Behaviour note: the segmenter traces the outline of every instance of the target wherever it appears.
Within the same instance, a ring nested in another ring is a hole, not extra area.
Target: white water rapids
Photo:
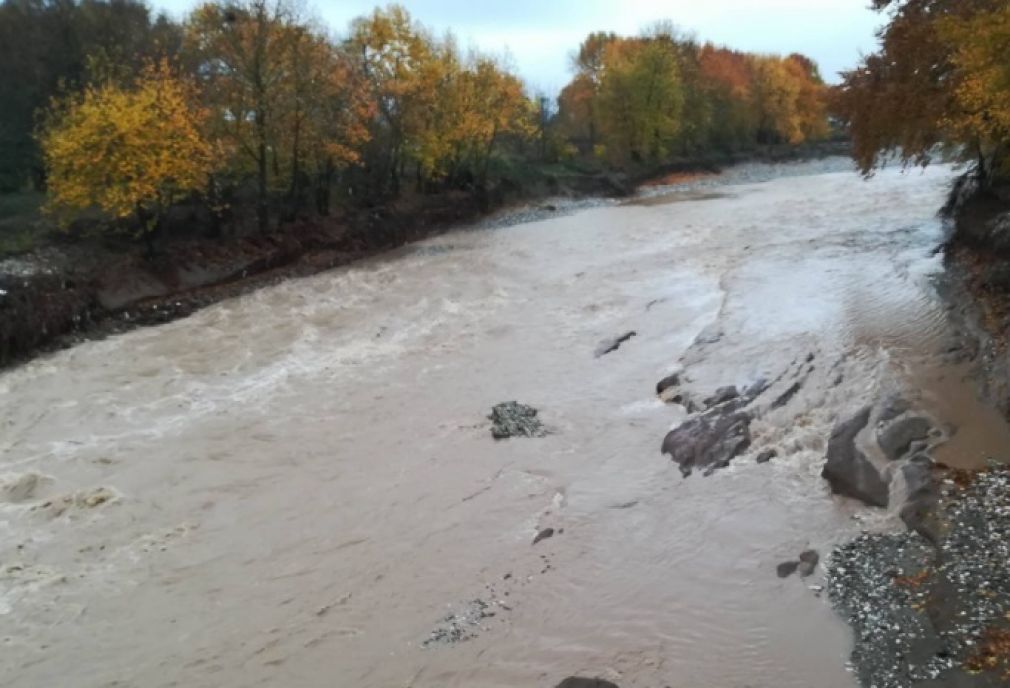
[[[3,686],[551,688],[567,675],[601,676],[627,688],[851,688],[849,631],[814,589],[821,577],[777,579],[775,565],[811,547],[823,553],[865,528],[894,527],[894,518],[833,497],[820,476],[826,441],[836,419],[899,388],[954,427],[979,424],[1003,443],[1006,429],[976,400],[957,370],[937,363],[954,334],[930,280],[941,270],[942,225],[936,216],[953,172],[942,166],[906,173],[890,169],[865,182],[839,161],[784,166],[759,183],[741,172],[703,188],[657,193],[634,204],[607,204],[524,225],[457,230],[376,259],[265,289],[206,309],[184,320],[76,346],[0,375],[0,680]],[[754,448],[725,471],[685,479],[659,448],[664,435],[687,414],[655,398],[656,381],[681,369],[700,398],[722,386],[775,377],[811,353],[814,369],[799,396],[754,422]],[[495,403],[514,399],[536,406],[552,433],[542,439],[492,440],[485,417]],[[423,645],[433,629],[478,598],[490,606],[464,643]],[[946,451],[972,465],[988,447],[961,431]],[[592,355],[600,341],[634,329],[638,335],[607,356]],[[565,531],[531,547],[533,536],[545,526]],[[770,447],[780,456],[759,466],[753,456]]]

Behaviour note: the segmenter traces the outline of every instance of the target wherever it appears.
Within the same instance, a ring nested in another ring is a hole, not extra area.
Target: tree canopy
[[[889,23],[879,32],[880,48],[847,73],[832,97],[833,109],[850,128],[857,163],[866,175],[892,156],[907,164],[928,165],[940,146],[955,147],[965,158],[975,160],[983,176],[1006,170],[1010,133],[1006,115],[1010,101],[1010,7],[1002,0],[874,0],[875,8],[889,13]]]

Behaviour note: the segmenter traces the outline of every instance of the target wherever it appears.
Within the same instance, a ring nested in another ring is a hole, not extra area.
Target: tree
[[[40,189],[45,183],[37,142],[33,136],[37,113],[62,89],[82,87],[96,77],[101,80],[113,65],[120,74],[133,75],[149,60],[173,56],[179,47],[179,28],[162,15],[153,17],[145,4],[136,0],[5,0],[0,5],[0,191],[17,189],[30,180]]]
[[[1005,0],[873,0],[874,8],[890,12],[890,22],[879,32],[880,46],[878,51],[865,57],[859,67],[843,74],[843,83],[835,91],[832,100],[833,111],[848,125],[853,141],[854,157],[863,172],[868,174],[887,157],[895,155],[906,164],[928,164],[936,147],[944,142],[964,146],[971,157],[984,158],[983,143],[963,115],[961,100],[967,96],[965,79],[971,72],[958,64],[971,65],[973,60],[963,48],[976,43],[978,37],[958,31],[957,26],[970,26],[972,19],[1005,7]]]
[[[959,76],[953,95],[958,107],[943,121],[952,138],[965,142],[972,142],[981,175],[985,178],[1010,175],[1010,4],[999,8],[960,19],[950,18],[940,24],[940,36],[953,51],[951,61]]]
[[[48,210],[65,224],[88,211],[99,211],[105,219],[145,236],[157,231],[163,214],[171,205],[204,188],[214,163],[213,147],[201,135],[206,112],[194,104],[194,93],[191,84],[173,74],[165,60],[146,68],[131,87],[110,83],[90,86],[55,105],[40,139],[49,180]]]
[[[215,134],[228,142],[234,156],[245,157],[255,170],[257,223],[260,231],[268,230],[271,186],[271,155],[276,152],[280,137],[278,116],[288,95],[290,65],[287,59],[292,34],[289,24],[289,9],[279,0],[270,5],[267,0],[250,0],[244,4],[206,4],[196,9],[186,22],[184,50],[191,68],[200,78],[204,97],[213,114]]]
[[[605,49],[603,74],[600,87],[599,104],[601,126],[609,157],[616,162],[656,162],[669,152],[671,141],[680,129],[684,97],[683,86],[676,54],[670,41],[653,38],[640,38],[611,42]]]

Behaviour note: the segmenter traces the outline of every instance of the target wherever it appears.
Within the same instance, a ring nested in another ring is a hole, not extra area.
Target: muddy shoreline
[[[914,523],[907,520],[905,532],[866,533],[834,550],[828,561],[827,584],[831,603],[853,629],[856,643],[850,663],[862,686],[889,688],[920,686],[990,687],[1006,685],[1010,678],[1010,578],[1006,574],[1006,555],[1010,542],[1010,455],[991,456],[987,469],[958,471],[930,458],[927,451],[922,457],[921,470],[905,482],[919,497]],[[964,191],[964,177],[955,184],[946,212],[949,237],[944,246],[944,272],[936,287],[960,336],[960,350],[948,352],[963,364],[980,400],[996,409],[1004,419],[1010,419],[1010,357],[1007,346],[1010,329],[1010,262],[1001,222],[1010,210],[1010,204],[994,195]]]
[[[500,188],[488,193],[450,193],[403,204],[356,211],[339,218],[297,222],[271,234],[228,239],[183,239],[169,243],[154,259],[145,258],[141,247],[110,250],[95,243],[57,242],[28,254],[0,260],[0,369],[26,362],[36,356],[138,327],[165,323],[187,316],[204,307],[294,277],[304,276],[361,261],[466,224],[482,221],[507,224],[557,216],[582,200],[630,197],[654,180],[710,174],[744,162],[791,162],[846,154],[847,144],[827,143],[795,148],[772,148],[756,152],[677,161],[634,173],[599,173],[550,178],[529,188]]]

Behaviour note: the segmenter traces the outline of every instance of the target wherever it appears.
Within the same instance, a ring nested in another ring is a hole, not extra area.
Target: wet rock
[[[489,418],[492,422],[491,430],[493,437],[497,440],[515,437],[544,437],[546,432],[535,408],[513,401],[499,404],[494,407]]]
[[[594,679],[579,677],[570,677],[565,679],[555,687],[558,688],[619,688],[616,684],[602,679],[592,678]]]
[[[787,578],[797,571],[801,563],[797,561],[789,561],[781,563],[777,567],[777,574],[779,578]]]
[[[756,462],[759,464],[764,464],[769,462],[778,456],[778,452],[774,449],[770,449],[762,452],[756,457]]]
[[[531,545],[535,545],[542,541],[550,538],[554,536],[555,532],[553,528],[548,527],[538,532],[533,541]]]
[[[908,453],[913,442],[925,440],[929,438],[932,425],[926,418],[918,417],[911,417],[895,421],[880,431],[877,436],[877,442],[887,458],[893,461],[898,459]]]
[[[829,482],[833,493],[857,499],[871,506],[886,507],[889,502],[889,487],[878,470],[855,444],[856,437],[869,423],[871,408],[867,406],[850,419],[837,425],[829,441],[826,463],[821,475]]]
[[[489,610],[492,605],[480,599],[475,599],[464,606],[462,610],[457,613],[447,615],[421,644],[425,647],[435,644],[453,645],[474,638],[479,630],[484,619],[494,616],[494,612]]]
[[[801,389],[801,383],[795,383],[774,401],[771,406],[772,410],[784,407]]]
[[[750,425],[752,418],[748,413],[736,411],[724,411],[721,406],[702,415],[691,419],[669,433],[662,444],[662,453],[670,455],[672,460],[679,465],[682,475],[688,478],[696,468],[702,469],[707,476],[716,469],[728,466],[731,461],[746,451],[751,446]]]
[[[918,455],[901,468],[906,488],[906,500],[899,513],[904,524],[912,531],[917,533],[934,546],[938,544],[941,534],[941,524],[936,514],[939,503],[939,487],[934,475],[934,465],[930,456]]]
[[[899,395],[893,394],[886,398],[881,405],[878,418],[880,422],[889,422],[902,415],[911,409],[911,404],[905,399]]]
[[[800,561],[798,565],[798,570],[801,577],[806,578],[812,575],[815,571],[820,561],[820,556],[818,552],[814,550],[808,550],[800,554]]]
[[[710,408],[733,400],[739,398],[740,394],[735,385],[718,388],[714,395],[705,400],[704,405]]]
[[[595,351],[595,356],[598,358],[618,350],[624,343],[637,336],[637,332],[633,331],[629,331],[621,336],[603,341],[598,346]]]
[[[673,374],[659,381],[656,386],[656,392],[657,396],[663,396],[666,391],[680,386],[681,382],[680,374]]]

